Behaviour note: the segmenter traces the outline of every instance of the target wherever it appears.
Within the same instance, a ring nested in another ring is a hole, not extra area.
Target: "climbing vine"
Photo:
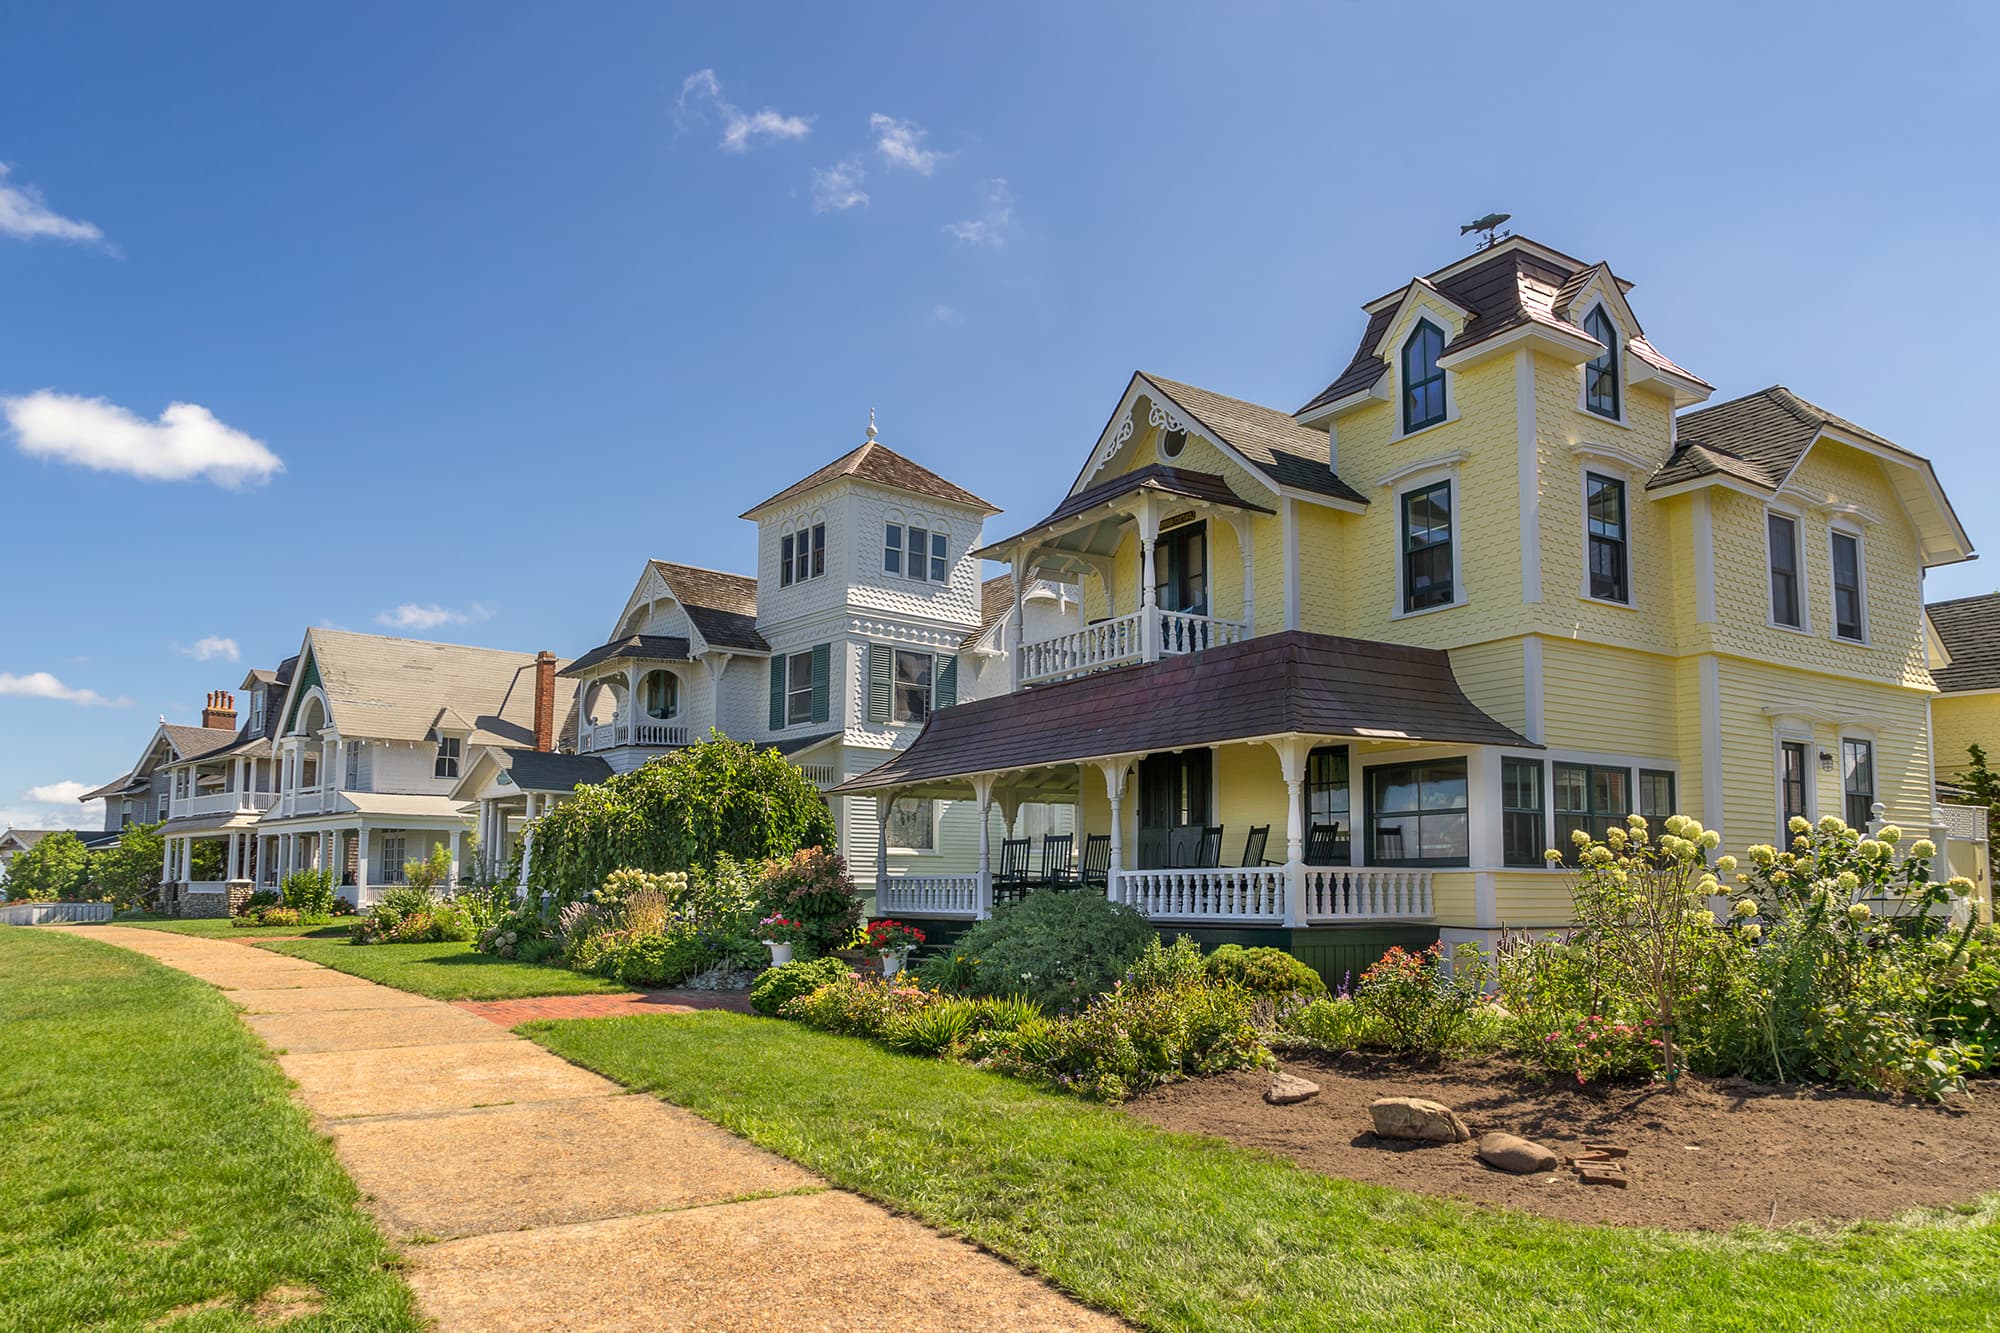
[[[614,870],[630,867],[653,872],[708,869],[720,855],[755,862],[813,847],[834,849],[837,835],[825,798],[798,768],[773,749],[755,747],[712,731],[707,739],[599,784],[580,787],[575,796],[535,821],[528,888],[558,906],[590,894]]]

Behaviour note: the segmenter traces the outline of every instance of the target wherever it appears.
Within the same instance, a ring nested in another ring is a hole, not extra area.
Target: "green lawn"
[[[53,931],[0,927],[0,1306],[0,1330],[142,1329],[180,1310],[216,1303],[173,1327],[208,1330],[262,1328],[242,1307],[279,1285],[314,1289],[325,1297],[325,1310],[298,1329],[417,1330],[410,1294],[393,1269],[394,1254],[358,1207],[356,1191],[264,1050],[216,989],[123,949]]]
[[[174,918],[135,913],[116,917],[113,924],[156,930],[207,938],[246,939],[281,937],[345,938],[351,918],[339,919],[336,924],[324,926],[277,926],[235,927],[228,918]]]
[[[2000,1199],[1975,1212],[1816,1234],[1748,1229],[1727,1236],[1573,1226],[1328,1178],[1216,1140],[1166,1134],[1123,1115],[962,1066],[922,1061],[781,1022],[710,1011],[694,1015],[529,1023],[521,1031],[577,1063],[686,1107],[835,1181],[1044,1273],[1073,1293],[1152,1329],[1701,1330],[1992,1328],[2000,1307]]]
[[[308,960],[389,986],[445,1001],[514,999],[534,996],[622,992],[628,989],[614,982],[559,967],[506,960],[481,953],[466,943],[357,945],[341,940],[271,940],[258,947]]]

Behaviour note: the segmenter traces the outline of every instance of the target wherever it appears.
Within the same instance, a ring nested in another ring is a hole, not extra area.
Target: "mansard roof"
[[[769,645],[756,628],[758,588],[756,578],[654,559],[651,563],[704,640],[710,647],[743,649],[768,653]]]
[[[855,478],[932,499],[980,510],[987,514],[1000,513],[997,507],[871,438],[863,444],[740,515],[749,520],[765,510],[839,479]]]

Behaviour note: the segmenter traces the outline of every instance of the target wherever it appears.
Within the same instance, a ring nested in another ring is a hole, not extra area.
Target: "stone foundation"
[[[187,893],[180,895],[176,915],[185,918],[204,918],[211,919],[228,917],[230,910],[230,895],[223,893],[203,892],[199,893]]]
[[[227,915],[232,916],[238,915],[255,890],[255,886],[250,880],[237,880],[229,882],[227,893]]]

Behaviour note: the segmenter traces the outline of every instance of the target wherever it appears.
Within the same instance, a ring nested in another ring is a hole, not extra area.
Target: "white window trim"
[[[1779,504],[1767,504],[1764,509],[1763,542],[1765,553],[1765,569],[1764,586],[1766,605],[1766,624],[1768,628],[1808,636],[1813,633],[1812,624],[1809,570],[1806,551],[1804,514],[1791,506]],[[1794,526],[1796,595],[1801,623],[1795,626],[1776,621],[1774,599],[1772,591],[1773,551],[1769,519],[1771,515],[1787,518]]]
[[[785,727],[805,725],[812,721],[812,666],[813,650],[808,648],[802,651],[785,653]],[[792,699],[801,694],[806,698],[805,716],[796,719],[793,715]],[[803,690],[796,682],[797,678],[793,668],[802,659],[806,665]]]
[[[929,849],[899,846],[893,841],[888,842],[888,849],[892,855],[915,857],[935,857],[942,854],[942,824],[945,802],[934,798],[897,798],[928,801],[931,807],[932,845]]]
[[[1463,607],[1468,601],[1462,569],[1461,483],[1456,463],[1409,474],[1398,481],[1393,492],[1392,531],[1394,542],[1394,603],[1390,620],[1402,620]],[[1442,480],[1450,486],[1453,600],[1434,606],[1405,611],[1405,567],[1404,496],[1410,493],[1430,488]]]
[[[1804,745],[1805,818],[1816,823],[1819,815],[1818,755],[1820,744],[1810,723],[1791,719],[1780,719],[1774,724],[1772,745],[1774,818],[1774,827],[1778,832],[1777,848],[1781,851],[1788,849],[1792,835],[1787,825],[1784,792],[1784,764],[1783,747],[1787,742]]]
[[[1634,488],[1631,470],[1610,452],[1584,455],[1579,471],[1580,557],[1581,563],[1579,597],[1586,602],[1626,611],[1640,611],[1637,563],[1634,557]],[[1589,513],[1589,480],[1592,475],[1618,482],[1623,488],[1626,601],[1621,601],[1595,596],[1591,591]]]
[[[457,734],[442,734],[438,739],[436,751],[433,756],[433,781],[457,781],[463,770],[465,751],[464,736]],[[456,771],[448,774],[442,774],[437,771],[448,757]],[[457,746],[455,753],[447,756],[445,749],[447,742]]]
[[[1587,322],[1596,311],[1603,310],[1606,319],[1610,322],[1616,341],[1612,349],[1615,359],[1618,387],[1618,415],[1606,416],[1592,410],[1588,405],[1588,360],[1578,366],[1577,410],[1591,420],[1633,429],[1628,419],[1629,383],[1627,372],[1629,356],[1624,347],[1628,338],[1607,302],[1600,295],[1576,320],[1576,327],[1590,337]]]
[[[1871,812],[1875,804],[1887,804],[1882,801],[1881,748],[1877,733],[1872,729],[1861,725],[1845,724],[1838,728],[1835,755],[1835,778],[1839,794],[1840,816],[1846,818],[1846,797],[1845,748],[1849,742],[1865,743],[1869,750],[1871,785],[1869,794]]]
[[[1865,647],[1870,645],[1870,624],[1867,570],[1867,549],[1865,532],[1859,523],[1835,519],[1829,525],[1827,539],[1828,566],[1829,632],[1834,641]],[[1860,637],[1848,637],[1839,632],[1837,565],[1835,559],[1835,540],[1843,536],[1851,538],[1855,543],[1860,623]]]
[[[1445,376],[1446,413],[1442,420],[1411,430],[1406,430],[1401,384],[1405,349],[1419,320],[1427,320],[1441,331],[1447,355],[1459,321],[1432,307],[1420,303],[1412,307],[1411,316],[1401,327],[1391,346],[1389,381],[1389,402],[1393,409],[1391,444],[1410,439],[1455,423],[1460,419],[1457,370],[1453,367],[1441,367]]]

